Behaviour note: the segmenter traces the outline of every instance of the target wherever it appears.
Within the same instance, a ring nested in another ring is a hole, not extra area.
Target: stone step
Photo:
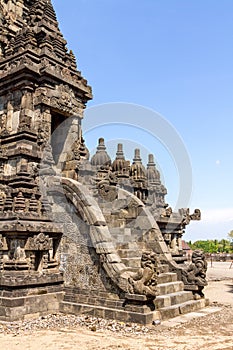
[[[165,273],[169,272],[169,266],[165,264],[160,264],[158,267],[158,268],[160,272],[161,273]]]
[[[185,302],[187,301],[191,301],[193,300],[193,296],[192,292],[182,291],[180,292],[178,292],[165,295],[157,296],[154,302],[156,306],[157,309],[161,309],[162,308],[171,306],[176,304],[180,304]]]
[[[157,285],[158,295],[164,295],[178,292],[183,291],[184,287],[184,286],[183,282],[179,281],[175,281],[177,282],[172,282],[160,284]]]
[[[112,227],[110,228],[109,229],[109,230],[112,236],[116,236],[114,237],[121,236],[131,236],[131,230],[130,228]]]
[[[102,305],[93,305],[63,301],[60,304],[60,309],[59,311],[65,314],[71,314],[78,315],[82,314],[91,315],[95,317],[107,319],[118,320],[118,321],[138,323],[146,325],[151,325],[153,320],[160,317],[159,311],[138,312],[134,312],[129,310],[126,311],[124,307],[115,309],[115,308],[106,307]]]
[[[113,242],[118,245],[126,244],[130,242],[133,242],[133,238],[131,236],[117,235],[111,235],[112,237]]]
[[[183,303],[170,306],[161,308],[159,309],[161,316],[162,320],[164,320],[178,316],[181,314],[185,314],[191,312],[192,312],[205,307],[206,305],[206,301],[205,299],[201,299],[199,300],[195,300],[187,301]]]
[[[133,258],[123,258],[121,259],[123,263],[127,267],[137,268],[137,269],[141,267],[141,257],[135,257]]]
[[[177,274],[175,273],[165,272],[167,273],[162,273],[158,275],[158,284],[162,284],[172,282],[176,282],[177,280]]]
[[[123,245],[131,242],[134,241],[134,240],[131,235],[131,230],[130,228],[126,228],[114,227],[109,229],[112,239],[116,242],[114,243]]]

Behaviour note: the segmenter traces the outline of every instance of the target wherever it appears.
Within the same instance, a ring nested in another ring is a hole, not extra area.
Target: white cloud
[[[202,221],[204,222],[208,222],[212,223],[217,222],[224,222],[233,220],[233,208],[222,208],[220,209],[216,209],[202,210]]]
[[[228,233],[233,229],[233,208],[222,208],[220,209],[216,209],[202,210],[202,217],[201,221],[195,221],[191,222],[187,228],[186,233],[184,236],[184,240],[191,240],[193,241],[203,239],[203,240],[208,239],[218,239],[227,238]]]

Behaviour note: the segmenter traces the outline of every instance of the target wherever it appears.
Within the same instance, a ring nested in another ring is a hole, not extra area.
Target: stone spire
[[[117,147],[116,158],[117,159],[121,159],[125,160],[123,149],[123,144],[119,143]]]
[[[161,182],[160,181],[160,174],[156,167],[154,160],[154,156],[153,154],[149,154],[148,159],[147,170],[147,174],[148,184],[157,183]]]
[[[51,78],[60,79],[64,83],[76,88],[81,94],[83,102],[86,102],[92,98],[91,89],[87,84],[86,80],[82,78],[81,74],[77,69],[76,61],[73,53],[68,51],[66,45],[66,41],[60,31],[54,10],[50,0],[29,0],[23,2],[22,6],[12,3],[11,8],[2,1],[0,10],[3,18],[1,29],[2,33],[8,31],[7,36],[1,35],[0,40],[2,61],[0,64],[0,71],[5,77],[13,68],[15,76],[23,69],[34,73],[35,79],[36,76],[46,74],[51,84]],[[14,27],[14,32],[9,30]],[[15,24],[16,18],[18,25]]]
[[[97,151],[96,152],[91,159],[91,165],[94,166],[100,167],[101,166],[110,166],[111,164],[111,159],[109,155],[108,155],[106,151],[106,147],[104,142],[104,138],[99,138],[99,143],[97,147]]]
[[[135,180],[146,180],[146,170],[142,163],[142,160],[140,154],[140,149],[135,149],[135,153],[132,165],[131,166],[130,171],[131,177]]]
[[[117,147],[116,157],[112,165],[112,170],[115,174],[116,176],[121,177],[129,177],[130,163],[130,162],[125,160],[125,158],[123,150],[123,146],[120,142]]]
[[[63,284],[63,276],[59,269],[59,258],[57,252],[59,248],[63,232],[61,226],[53,221],[52,209],[53,203],[49,196],[49,191],[53,182],[58,157],[65,163],[67,154],[72,143],[65,145],[60,136],[51,144],[51,136],[54,132],[64,121],[73,116],[77,117],[77,130],[73,134],[71,128],[67,128],[66,137],[70,136],[70,140],[79,140],[84,154],[84,143],[81,139],[81,122],[86,104],[92,97],[91,88],[77,69],[74,54],[67,50],[65,39],[60,31],[51,0],[0,0],[0,149],[0,228],[2,239],[6,244],[4,253],[7,258],[7,275],[4,271],[6,267],[0,262],[1,290],[15,290],[17,295],[27,299],[25,291],[29,288],[39,300],[41,296],[41,286],[48,296],[51,292],[56,301]],[[60,151],[55,164],[53,157],[55,149]],[[22,310],[22,314],[32,312],[33,305],[27,310]],[[41,300],[38,304],[43,305],[45,300]],[[3,253],[0,247],[0,260]]]
[[[148,197],[148,202],[151,206],[151,210],[153,213],[155,217],[159,217],[160,214],[162,209],[162,213],[166,207],[165,198],[166,193],[167,195],[167,190],[163,184],[162,183],[160,178],[160,174],[156,167],[153,154],[149,154],[148,159],[147,169]]]
[[[147,189],[147,185],[146,170],[142,163],[142,160],[140,154],[140,149],[135,149],[135,153],[134,157],[133,162],[130,168],[130,179],[134,189],[134,193],[138,198],[144,202],[147,200],[148,191]]]

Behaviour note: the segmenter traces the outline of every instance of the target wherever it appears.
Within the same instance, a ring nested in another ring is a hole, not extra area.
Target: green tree
[[[192,250],[198,249],[202,250],[206,253],[218,253],[216,252],[222,253],[224,252],[229,253],[233,252],[233,245],[230,240],[224,239],[220,240],[214,239],[216,240],[199,240],[193,243],[190,242],[190,246]]]

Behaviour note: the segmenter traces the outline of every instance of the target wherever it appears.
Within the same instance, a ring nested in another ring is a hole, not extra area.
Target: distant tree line
[[[188,243],[191,249],[194,250],[198,249],[202,250],[206,253],[233,253],[233,241],[231,240],[223,239],[219,240],[215,239],[216,240],[199,240],[193,243],[191,241],[189,242]]]

